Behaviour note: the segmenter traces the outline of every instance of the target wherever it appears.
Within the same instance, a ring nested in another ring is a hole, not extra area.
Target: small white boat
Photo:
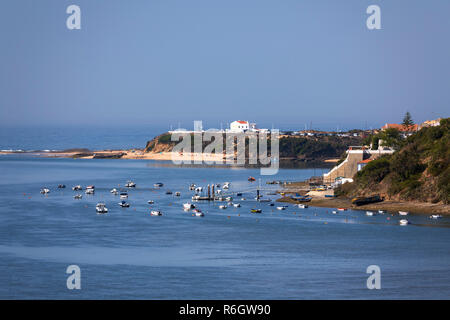
[[[162,214],[160,211],[156,210],[152,210],[151,213],[152,216],[161,216]]]
[[[334,210],[333,209],[332,214],[337,214],[337,212],[338,211]]]
[[[128,197],[128,193],[126,192],[121,192],[120,195],[120,199],[127,199]]]
[[[94,194],[95,193],[95,189],[86,189],[85,193],[88,194]]]
[[[366,211],[366,215],[369,216],[373,216],[376,214],[374,212],[370,211]]]
[[[136,187],[136,184],[132,181],[128,181],[125,185],[125,187],[131,188]]]
[[[96,210],[98,214],[104,214],[108,212],[108,210],[105,205],[104,203],[98,203],[96,206]]]
[[[399,215],[404,216],[408,215],[409,213],[410,212],[403,211],[399,211]]]
[[[184,203],[183,206],[184,209],[187,210],[194,209],[195,207],[196,206],[190,203]]]
[[[159,188],[159,187],[163,187],[163,183],[156,183],[155,182],[154,187]]]
[[[225,205],[221,205],[220,204],[219,209],[227,209],[227,206]]]
[[[405,226],[409,224],[409,221],[405,219],[403,219],[399,221],[399,223],[401,226]]]
[[[148,200],[148,204],[154,204],[154,201],[152,200]]]
[[[429,217],[432,219],[438,219],[442,218],[442,215],[434,214]]]
[[[226,196],[225,201],[229,201],[229,202],[233,200],[233,198],[231,197],[227,197]]]
[[[81,194],[77,194],[72,198],[77,199],[82,199],[82,195]]]
[[[203,217],[204,215],[202,211],[198,209],[194,209],[193,211],[195,214],[195,216],[199,217]]]
[[[279,206],[278,205],[277,210],[285,210],[287,206]]]
[[[94,185],[90,185],[86,187],[86,190],[93,189],[95,189],[95,186]]]
[[[73,191],[78,191],[82,190],[82,189],[81,185],[77,185],[73,187],[72,188]]]
[[[304,209],[309,207],[307,206],[309,205],[302,204],[298,204],[298,208]]]
[[[242,206],[238,203],[234,203],[233,205],[236,209],[237,208]]]
[[[176,192],[175,195],[176,196],[181,196],[181,193],[180,192]]]
[[[380,214],[384,214],[387,212],[384,210],[378,210],[378,213]]]
[[[243,197],[242,199],[241,197],[241,201],[246,201],[246,198]]]
[[[120,206],[124,208],[130,207],[130,204],[124,201],[122,201],[119,203],[119,207]]]
[[[58,187],[59,189],[63,189],[67,187],[63,184],[59,184]]]
[[[110,189],[110,193],[117,194],[118,192],[119,191],[115,188],[114,187],[111,191]]]
[[[50,190],[47,188],[42,188],[40,191],[41,194],[46,194],[50,193]]]

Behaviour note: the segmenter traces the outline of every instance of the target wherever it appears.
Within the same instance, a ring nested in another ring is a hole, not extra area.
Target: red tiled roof
[[[367,160],[359,161],[358,164],[364,163],[368,163],[374,159],[365,159]]]
[[[247,121],[243,121],[239,120],[236,122],[243,124],[247,124]]]
[[[386,124],[380,129],[386,129],[391,128],[396,129],[403,132],[416,131],[418,130],[418,126],[419,125],[415,124],[409,127],[407,127],[401,124]]]

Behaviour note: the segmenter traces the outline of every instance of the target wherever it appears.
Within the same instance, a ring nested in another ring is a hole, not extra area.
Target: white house
[[[250,129],[250,125],[248,121],[236,120],[238,121],[233,121],[230,125],[230,132],[245,132],[249,130]]]

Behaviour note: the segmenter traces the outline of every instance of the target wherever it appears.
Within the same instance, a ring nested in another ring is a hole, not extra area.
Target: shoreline
[[[286,196],[276,200],[277,202],[296,203],[303,203],[312,207],[343,208],[364,211],[373,211],[384,210],[390,213],[394,213],[398,214],[398,211],[408,211],[409,213],[426,215],[435,214],[439,214],[447,216],[450,216],[450,205],[420,202],[385,200],[381,202],[374,203],[358,206],[352,204],[351,199],[343,198],[326,198],[313,195],[311,202],[298,202]]]

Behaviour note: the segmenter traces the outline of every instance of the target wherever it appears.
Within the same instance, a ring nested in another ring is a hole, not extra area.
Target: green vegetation
[[[408,112],[406,112],[405,116],[402,123],[403,126],[409,129],[410,128],[413,126],[414,126],[414,121],[413,121],[410,113]]]
[[[402,142],[402,148],[390,156],[382,157],[369,163],[360,171],[356,174],[354,183],[343,185],[338,192],[344,195],[354,196],[377,192],[384,193],[387,197],[405,200],[413,200],[434,202],[450,203],[450,118],[441,120],[440,126],[424,128],[409,137]]]

